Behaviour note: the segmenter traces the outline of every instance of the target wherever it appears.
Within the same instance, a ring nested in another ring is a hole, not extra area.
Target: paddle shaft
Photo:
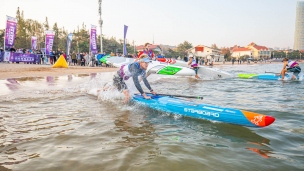
[[[178,97],[189,98],[198,99],[202,100],[204,98],[201,96],[193,96],[179,95],[164,94],[157,93],[157,95],[167,96],[172,97]],[[150,93],[145,93],[148,94],[152,94]]]
[[[282,73],[269,72],[264,71],[266,72],[264,73],[271,73],[279,75]]]

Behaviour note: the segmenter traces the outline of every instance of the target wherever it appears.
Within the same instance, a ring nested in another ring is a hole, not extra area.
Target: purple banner
[[[124,56],[125,56],[129,55],[127,54],[126,41],[126,36],[128,28],[128,26],[124,25],[124,45],[123,52]]]
[[[31,43],[31,48],[32,50],[36,50],[37,48],[37,37],[32,36]]]
[[[96,26],[92,25],[91,25],[90,40],[90,50],[93,54],[97,54],[98,53],[97,46],[97,41],[96,30]]]
[[[7,16],[6,30],[5,35],[5,49],[9,49],[8,50],[14,46],[14,43],[16,36],[17,20],[15,18]]]
[[[45,46],[45,51],[46,55],[49,55],[52,50],[54,39],[55,34],[54,31],[46,31]]]
[[[8,61],[13,62],[26,62],[35,63],[39,63],[40,57],[39,55],[33,54],[16,53],[15,53],[10,53],[10,60]]]

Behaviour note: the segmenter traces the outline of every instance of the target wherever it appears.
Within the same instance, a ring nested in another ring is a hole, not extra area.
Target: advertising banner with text
[[[97,54],[98,53],[97,46],[97,39],[96,30],[96,26],[92,25],[91,25],[90,40],[90,50],[93,54]]]
[[[14,44],[16,36],[17,23],[17,19],[9,16],[7,16],[6,28],[5,35],[5,49],[8,50],[13,47],[14,47]]]
[[[49,55],[52,50],[54,40],[55,34],[55,32],[50,30],[49,30],[44,33],[46,33],[45,42],[45,51],[46,55]]]

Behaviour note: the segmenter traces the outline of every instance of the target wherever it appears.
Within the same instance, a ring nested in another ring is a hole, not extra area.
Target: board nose
[[[271,116],[266,116],[265,119],[265,126],[267,126],[271,124],[275,121],[275,118]]]

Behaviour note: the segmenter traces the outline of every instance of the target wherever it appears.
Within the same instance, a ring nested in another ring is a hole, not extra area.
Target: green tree
[[[193,47],[192,44],[187,41],[184,41],[184,42],[178,45],[177,48],[177,52],[181,53],[185,53],[186,51],[187,50]]]
[[[77,31],[74,31],[73,34],[72,46],[71,49],[76,51],[77,52],[81,53],[82,52],[89,52],[90,35],[88,30],[86,28],[86,24],[85,26],[83,22],[81,30],[80,28],[79,30],[79,25]],[[62,35],[67,34],[67,31],[65,34],[62,30]]]
[[[46,17],[46,19],[44,23],[43,23],[45,30],[49,30],[49,28],[48,17]]]
[[[25,48],[26,44],[26,26],[25,21],[23,17],[23,13],[24,12],[20,13],[20,10],[18,6],[16,14],[17,23],[17,27],[15,43],[15,48]]]
[[[103,51],[107,53],[108,54],[112,52],[115,53],[117,52],[119,47],[120,47],[120,45],[118,41],[117,42],[115,37],[111,37],[110,39],[103,39],[104,46],[103,47]]]
[[[219,49],[216,44],[212,44],[211,47],[211,48],[219,50]]]
[[[184,42],[178,45],[177,48],[176,53],[173,54],[176,59],[178,56],[183,57],[188,53],[186,51],[193,47],[192,44],[187,41],[184,41]]]
[[[286,53],[285,53],[282,51],[274,51],[274,56],[273,54],[274,58],[282,58],[286,57]]]
[[[222,47],[221,50],[221,54],[224,55],[224,59],[227,60],[229,59],[227,58],[231,56],[230,48],[228,47]]]
[[[55,22],[53,26],[53,28],[52,28],[55,33],[53,45],[53,49],[57,51],[58,51],[59,47],[59,40],[60,42],[59,37],[59,29],[57,25],[57,22]]]
[[[66,48],[66,43],[68,32],[63,28],[65,27],[63,27],[59,29],[59,40],[58,45],[59,49],[63,50],[64,52]]]

